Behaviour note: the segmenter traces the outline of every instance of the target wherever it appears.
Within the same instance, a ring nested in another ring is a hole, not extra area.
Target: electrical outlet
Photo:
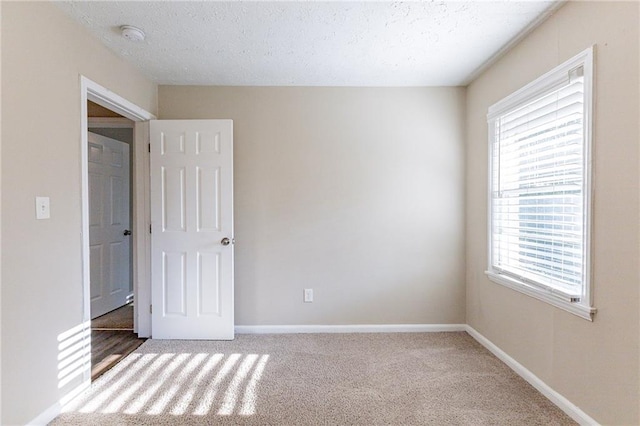
[[[50,219],[50,201],[49,197],[43,197],[39,196],[35,198],[36,208],[36,219]]]
[[[304,301],[305,303],[309,303],[313,302],[313,289],[304,289]]]

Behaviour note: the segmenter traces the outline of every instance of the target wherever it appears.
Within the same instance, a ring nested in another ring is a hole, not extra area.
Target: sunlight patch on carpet
[[[64,410],[65,412],[76,411],[87,414],[94,413],[107,414],[122,413],[130,415],[143,414],[153,416],[160,416],[168,414],[175,416],[187,415],[206,416],[212,413],[223,416],[237,415],[250,416],[256,414],[259,383],[270,356],[265,354],[177,353],[133,353],[126,358],[111,371],[95,382],[90,391]]]
[[[203,379],[208,376],[215,367],[223,358],[223,354],[214,354],[207,359],[203,366],[183,394],[180,400],[173,408],[170,413],[177,416],[184,415],[191,402],[193,401]],[[207,354],[198,354],[206,357]]]
[[[260,380],[269,358],[269,355],[264,354],[260,359],[245,389],[239,414],[247,416],[256,414],[257,390],[257,385]]]
[[[121,362],[118,366],[118,371],[125,371],[119,376],[115,377],[111,376],[110,380],[104,380],[95,388],[96,394],[78,411],[82,413],[89,413],[96,412],[104,405],[112,402],[115,398],[118,402],[117,396],[122,394],[120,391],[128,381],[132,377],[139,371],[152,361],[157,356],[153,354],[142,356],[138,354],[134,354]]]
[[[253,354],[251,355],[247,355],[240,365],[239,369],[233,378],[225,393],[223,403],[218,411],[218,415],[231,415],[236,405],[240,385],[245,381],[247,376],[258,356]]]
[[[193,413],[195,415],[204,416],[208,414],[213,403],[215,397],[218,392],[221,383],[229,373],[241,356],[240,354],[232,354],[227,359],[220,370],[219,370],[214,379],[207,387],[199,404]]]

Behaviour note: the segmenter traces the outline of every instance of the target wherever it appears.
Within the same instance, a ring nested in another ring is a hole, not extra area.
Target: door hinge
[[[150,235],[152,232],[152,225],[150,224],[149,230],[150,228]]]
[[[152,305],[150,305],[150,314],[152,314]]]
[[[151,151],[151,147],[149,143],[148,145],[148,151],[150,154]]]

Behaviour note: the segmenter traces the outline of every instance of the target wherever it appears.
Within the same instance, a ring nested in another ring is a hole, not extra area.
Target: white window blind
[[[513,282],[534,288],[570,302],[586,302],[588,278],[589,189],[587,132],[590,115],[587,107],[585,65],[581,63],[573,68],[562,67],[557,73],[550,73],[490,109],[489,117],[491,174],[490,179],[490,246],[489,273],[503,276]]]

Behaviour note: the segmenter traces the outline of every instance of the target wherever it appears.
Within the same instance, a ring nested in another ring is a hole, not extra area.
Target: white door
[[[130,177],[129,160],[130,153],[128,144],[89,132],[88,137],[88,160],[90,236],[90,275],[91,319],[104,314],[125,304],[130,292],[130,214],[129,181]]]
[[[209,339],[230,340],[234,338],[233,258],[233,129],[231,120],[151,120],[150,125],[151,157],[151,176],[152,266],[152,337],[158,339]]]

